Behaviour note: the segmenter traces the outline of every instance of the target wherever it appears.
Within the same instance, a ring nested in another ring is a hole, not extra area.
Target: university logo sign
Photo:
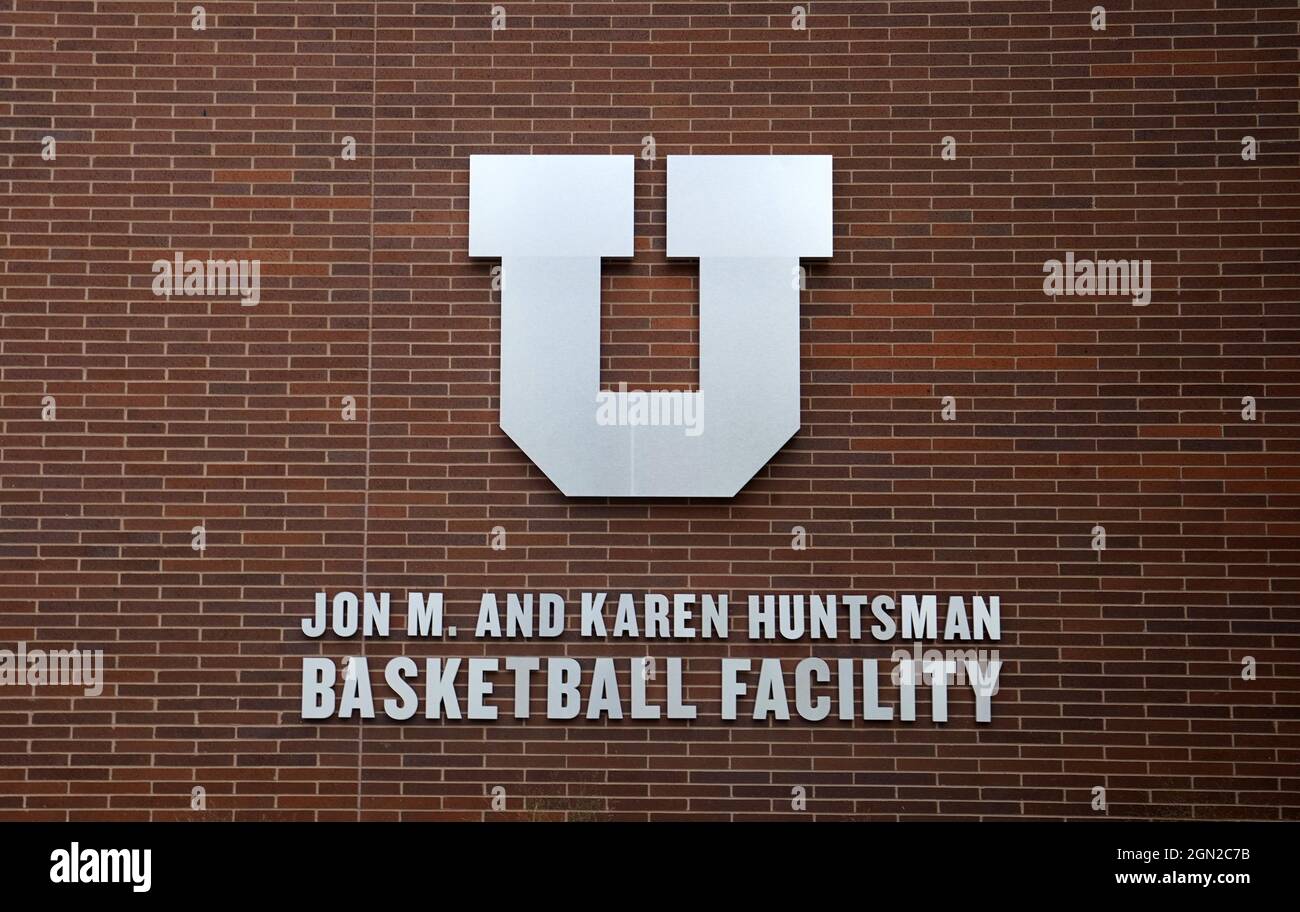
[[[503,430],[566,495],[616,497],[733,497],[798,430],[800,423],[799,326],[799,257],[829,257],[832,252],[832,165],[830,156],[668,156],[667,161],[667,255],[700,259],[699,384],[696,392],[600,392],[599,376],[601,258],[633,255],[633,156],[529,155],[474,155],[470,164],[470,255],[501,258],[500,424]]]

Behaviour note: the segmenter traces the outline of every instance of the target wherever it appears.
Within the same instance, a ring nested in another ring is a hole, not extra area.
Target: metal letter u
[[[832,169],[830,156],[669,156],[667,168],[667,255],[700,259],[699,397],[704,407],[703,432],[691,437],[675,426],[603,424],[595,419],[599,382],[601,258],[633,255],[633,156],[530,155],[474,155],[470,165],[469,255],[501,258],[500,425],[505,432],[565,495],[591,497],[733,497],[799,429],[800,419],[798,258],[832,255]]]

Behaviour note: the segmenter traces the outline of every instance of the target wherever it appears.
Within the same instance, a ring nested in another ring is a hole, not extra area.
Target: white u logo
[[[597,422],[594,409],[599,382],[601,258],[633,255],[633,156],[548,156],[474,155],[470,164],[469,255],[502,258],[500,425],[505,432],[565,495],[617,497],[732,497],[798,431],[800,420],[798,259],[832,254],[832,169],[830,156],[668,156],[667,172],[667,254],[700,259],[699,398],[708,405],[705,432],[689,437],[679,427],[608,425]]]

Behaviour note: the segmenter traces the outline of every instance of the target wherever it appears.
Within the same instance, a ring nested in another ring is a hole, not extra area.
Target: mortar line
[[[377,80],[377,35],[378,3],[373,5],[371,69],[372,97],[369,140],[370,144],[369,154],[368,263],[367,363],[366,368],[363,513],[363,529],[361,587],[363,601],[368,590],[369,499],[371,479],[372,381],[373,369],[374,272],[375,264],[375,161],[377,153],[376,130]],[[357,784],[356,805],[357,821],[361,820],[364,761],[364,718],[358,713],[357,752]],[[360,654],[364,659],[366,642],[364,634],[360,641]]]

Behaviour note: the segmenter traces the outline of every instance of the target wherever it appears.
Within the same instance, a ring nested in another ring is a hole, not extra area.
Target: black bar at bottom
[[[0,825],[0,875],[7,898],[36,894],[51,899],[144,901],[200,898],[203,902],[271,897],[388,903],[403,897],[441,901],[483,889],[492,900],[517,892],[529,901],[605,888],[609,899],[663,895],[690,906],[693,891],[771,897],[770,890],[814,889],[808,900],[848,889],[857,903],[892,898],[925,904],[947,898],[959,906],[1021,897],[1067,901],[1098,895],[1231,902],[1261,889],[1280,894],[1295,882],[1289,848],[1298,833],[1294,823],[948,822],[773,824],[693,824],[151,823],[8,823]]]

